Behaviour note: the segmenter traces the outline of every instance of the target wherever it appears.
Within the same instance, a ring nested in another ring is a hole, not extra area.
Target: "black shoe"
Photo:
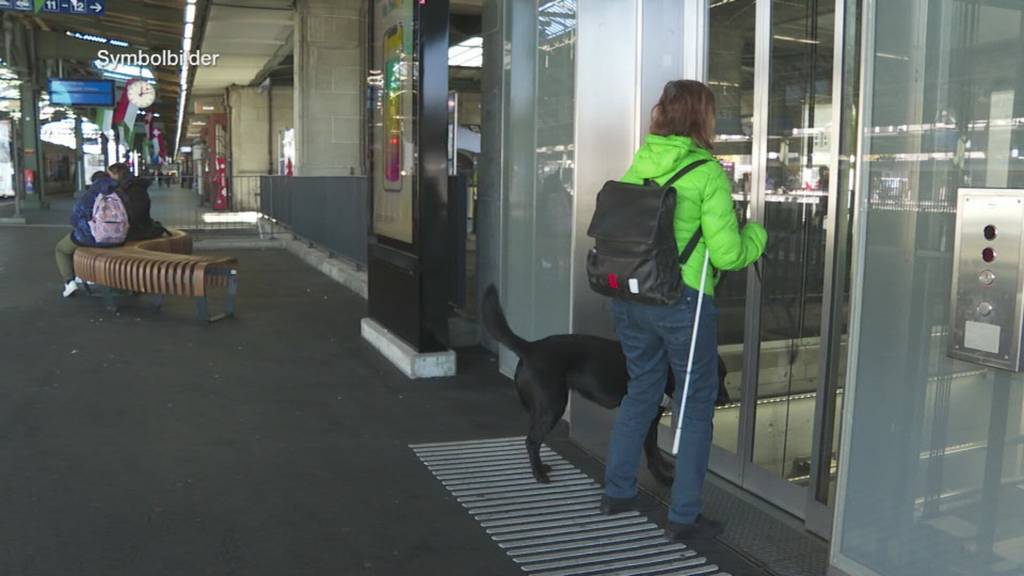
[[[670,540],[678,542],[708,540],[714,539],[725,531],[722,524],[718,522],[699,515],[695,523],[685,524],[670,522],[666,531],[666,535]]]
[[[613,515],[633,511],[637,509],[637,497],[627,498],[614,498],[603,494],[600,505],[600,510],[603,515]]]

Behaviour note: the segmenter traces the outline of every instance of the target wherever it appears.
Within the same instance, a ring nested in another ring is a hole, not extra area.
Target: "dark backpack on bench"
[[[640,185],[611,181],[607,182],[598,194],[595,211],[587,233],[596,241],[587,258],[587,272],[591,288],[602,295],[650,304],[667,305],[681,298],[683,287],[680,270],[694,250],[701,236],[699,227],[680,254],[675,240],[674,225],[677,195],[673,185],[687,173],[709,161],[705,159],[687,165],[661,186],[649,180]]]

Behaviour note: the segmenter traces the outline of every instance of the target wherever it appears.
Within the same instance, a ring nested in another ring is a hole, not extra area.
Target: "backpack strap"
[[[662,187],[666,188],[672,187],[674,183],[694,169],[710,161],[711,160],[705,158],[705,159],[698,160],[686,166],[680,170],[667,181]]]
[[[679,256],[679,263],[681,266],[685,264],[695,249],[697,244],[702,236],[702,230],[698,228],[682,251]]]
[[[684,265],[695,249],[697,244],[702,236],[702,231],[699,226],[681,253],[678,260],[680,265]],[[664,186],[666,188],[670,187],[681,178],[694,169],[710,161],[709,159],[700,159],[686,166],[680,170],[667,181]]]

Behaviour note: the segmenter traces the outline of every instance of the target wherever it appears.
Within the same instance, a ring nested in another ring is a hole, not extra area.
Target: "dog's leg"
[[[531,420],[531,427],[526,439],[526,446],[533,475],[539,483],[550,483],[549,473],[551,469],[550,465],[544,464],[541,459],[539,452],[544,439],[557,424],[560,415],[547,414],[535,415]]]
[[[672,484],[674,477],[674,471],[673,466],[658,447],[658,429],[660,421],[664,412],[664,408],[660,407],[649,428],[644,444],[644,450],[647,461],[648,469],[654,478],[660,483],[667,486]]]
[[[540,448],[545,438],[556,426],[564,412],[568,397],[566,392],[566,396],[556,395],[549,395],[546,401],[535,406],[535,410],[531,415],[531,425],[526,440],[526,446],[533,474],[536,480],[541,483],[549,483],[550,479],[548,475],[552,467],[543,463],[540,456]]]
[[[728,371],[723,360],[719,354],[718,359],[718,393],[715,404],[717,406],[723,406],[732,403],[730,395],[725,384]]]

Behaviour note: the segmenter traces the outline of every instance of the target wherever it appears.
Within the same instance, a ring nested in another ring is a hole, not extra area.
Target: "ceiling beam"
[[[283,44],[279,47],[262,68],[256,75],[250,85],[258,85],[265,81],[267,77],[271,76],[276,69],[289,57],[293,55],[294,51],[294,28],[292,28]]]

